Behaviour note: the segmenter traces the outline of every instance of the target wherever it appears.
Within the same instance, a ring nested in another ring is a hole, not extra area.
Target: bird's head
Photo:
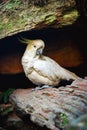
[[[45,45],[44,41],[40,39],[32,40],[26,39],[21,40],[22,43],[24,43],[28,44],[26,50],[27,51],[31,51],[31,50],[37,54],[35,55],[42,55],[44,47],[45,47]]]

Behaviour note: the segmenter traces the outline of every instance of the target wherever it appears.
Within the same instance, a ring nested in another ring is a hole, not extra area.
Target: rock
[[[29,115],[31,120],[35,123],[42,127],[45,126],[50,129],[55,129],[66,128],[68,125],[70,123],[75,119],[84,114],[87,113],[87,78],[83,78],[85,79],[78,79],[72,82],[72,84],[64,87],[56,88],[48,88],[40,90],[32,91],[32,89],[18,89],[13,92],[14,93],[10,95],[10,101],[13,105],[14,107],[20,115]]]
[[[26,31],[31,31],[32,29],[36,30],[37,29],[41,29],[51,27],[55,28],[59,28],[64,26],[73,24],[77,19],[79,16],[79,14],[76,7],[76,3],[75,0],[56,0],[51,0],[46,3],[45,0],[43,0],[45,2],[40,2],[41,0],[38,2],[35,1],[37,0],[33,0],[34,5],[30,4],[32,3],[32,0],[31,1],[31,3],[25,3],[29,1],[25,0],[23,1],[25,2],[21,3],[18,1],[17,1],[15,6],[15,1],[9,1],[5,0],[8,2],[4,3],[6,4],[0,5],[0,39],[3,38],[8,37],[6,36],[11,36],[18,33]],[[36,5],[44,5],[45,3],[45,6],[33,6]],[[10,8],[8,7],[11,6]]]

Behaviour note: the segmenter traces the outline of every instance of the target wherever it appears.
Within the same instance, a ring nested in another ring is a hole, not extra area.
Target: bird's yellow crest
[[[32,42],[33,40],[28,39],[21,37],[22,38],[18,40],[22,43],[28,44]]]

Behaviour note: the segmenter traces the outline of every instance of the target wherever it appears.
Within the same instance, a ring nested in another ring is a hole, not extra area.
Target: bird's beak
[[[43,48],[39,48],[36,53],[38,55],[42,55],[43,51]]]

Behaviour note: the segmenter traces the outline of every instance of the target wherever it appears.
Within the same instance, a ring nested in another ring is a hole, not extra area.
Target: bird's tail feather
[[[70,79],[74,80],[80,77],[78,76],[74,73],[68,70],[64,69],[66,73],[67,80],[71,80]]]

